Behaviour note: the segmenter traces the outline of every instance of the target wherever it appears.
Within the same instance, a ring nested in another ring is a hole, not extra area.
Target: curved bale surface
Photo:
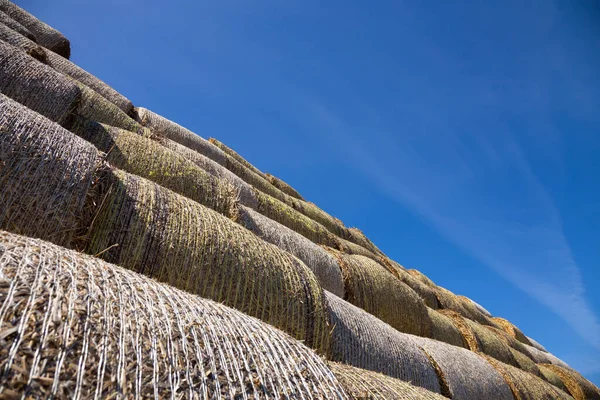
[[[100,159],[97,150],[90,144],[53,122],[3,95],[0,95],[0,229],[42,238],[64,246],[71,246],[83,216],[86,196],[90,187],[96,167]]]
[[[564,368],[571,369],[571,367],[563,361],[557,357],[550,353],[541,351],[532,346],[530,346],[523,344],[527,352],[536,363],[541,364],[552,364],[560,366]]]
[[[446,289],[438,286],[435,291],[441,309],[451,310],[459,314],[464,317],[484,325],[491,325],[492,323],[489,318],[488,318],[477,310],[475,306],[461,298],[457,295]]]
[[[517,350],[510,348],[511,353],[513,356],[517,364],[517,367],[522,370],[539,377],[544,378],[537,364],[529,357],[525,354]]]
[[[489,326],[483,326],[492,332],[501,340],[511,348],[521,353],[526,356],[533,362],[533,357],[528,349],[531,348],[527,346],[508,334],[500,328]]]
[[[237,161],[245,167],[265,179],[267,179],[266,175],[255,167],[249,162],[241,156],[236,152],[221,142],[214,138],[209,138],[210,143],[211,143],[217,147]]]
[[[265,174],[267,180],[274,186],[286,194],[295,198],[302,200],[305,200],[294,188],[282,180],[268,173]]]
[[[473,303],[478,310],[480,312],[484,315],[489,318],[492,318],[492,314],[486,309],[481,305],[473,300],[469,298],[466,299],[468,299]]]
[[[416,292],[423,300],[428,307],[435,310],[439,309],[439,303],[436,295],[433,289],[416,278],[405,270],[397,267],[395,269],[395,275],[404,283]]]
[[[35,36],[26,28],[21,24],[2,11],[0,11],[0,22],[7,27],[22,35],[28,39],[34,41],[36,40]]]
[[[268,243],[226,217],[189,199],[142,178],[119,171],[111,171],[101,179],[96,191],[96,202],[101,205],[90,231],[87,253],[100,255],[106,260],[171,284],[179,288],[228,305],[280,328],[318,350],[326,352],[328,343],[327,320],[322,289],[313,273],[300,260]]]
[[[81,90],[76,82],[30,56],[20,49],[0,40],[0,91],[5,95],[17,101],[53,121],[62,125],[66,123],[71,111],[76,107],[82,96]]]
[[[432,288],[433,289],[438,289],[438,286],[429,278],[426,275],[419,271],[415,269],[407,269],[406,271],[414,277],[419,280],[426,285]]]
[[[340,238],[344,238],[348,237],[347,229],[340,220],[333,217],[312,203],[297,199],[287,195],[285,195],[283,201],[288,205],[297,210],[308,217],[324,226],[328,230]]]
[[[600,400],[600,390],[576,371],[553,364],[543,364],[543,366],[556,374],[566,387],[575,400]]]
[[[22,25],[35,36],[37,43],[68,59],[70,56],[70,42],[62,33],[46,24],[13,3],[7,0],[0,0],[0,10]]]
[[[297,257],[302,261],[313,271],[323,288],[340,297],[343,297],[344,291],[344,286],[340,267],[336,259],[325,250],[301,235],[282,225],[246,207],[240,206],[237,215],[236,222],[248,229],[262,239],[277,246],[281,249],[290,253]]]
[[[526,339],[531,343],[531,347],[532,346],[539,350],[543,352],[548,352],[543,346],[532,338],[527,336],[526,335]]]
[[[383,252],[370,240],[366,236],[361,230],[355,227],[350,227],[352,228],[347,228],[347,234],[349,235],[347,239],[367,249],[376,254],[380,255],[385,256]]]
[[[399,332],[387,324],[361,309],[326,291],[325,292],[333,329],[331,333],[331,352],[329,358],[334,361],[377,372],[405,381],[437,393],[441,390],[435,370],[427,357],[423,352],[413,341],[413,336]]]
[[[79,136],[95,145],[101,151],[107,153],[105,159],[109,163],[115,167],[150,180],[162,186],[172,190],[228,217],[233,217],[237,195],[235,188],[226,181],[222,181],[214,177],[183,157],[152,140],[122,129],[100,124],[96,122],[89,122],[80,126],[76,131]]]
[[[401,332],[427,337],[431,337],[431,322],[424,302],[415,292],[395,277],[381,265],[366,257],[358,255],[346,255],[334,250],[330,250],[338,260],[341,267],[344,284],[344,299],[356,306],[372,314]]]
[[[94,258],[41,241],[0,232],[0,329],[3,333],[0,343],[0,367],[4,373],[0,381],[0,398],[168,398],[173,397],[196,398],[346,398],[343,388],[322,360],[311,350],[282,332],[238,311],[184,292]]]
[[[514,400],[510,389],[500,374],[482,357],[471,351],[427,338],[412,337],[413,341],[419,345],[427,354],[434,364],[439,375],[439,379],[442,383],[442,391],[446,396],[455,400],[487,399],[504,400]]]
[[[531,346],[531,343],[519,328],[518,328],[513,324],[507,320],[503,318],[497,317],[493,317],[492,320],[503,329],[506,333],[520,342]]]
[[[375,372],[343,364],[332,362],[327,364],[351,399],[360,400],[386,400],[390,399],[407,400],[446,400],[444,396],[419,387],[414,386],[409,383]]]
[[[460,347],[467,348],[467,346],[460,331],[456,328],[450,318],[428,307],[427,309],[432,325],[432,331],[431,338],[443,342]]]
[[[461,295],[457,295],[458,300],[462,303],[462,305],[469,315],[471,316],[470,319],[484,325],[489,325],[496,326],[495,322],[492,320],[480,310],[470,298]]]
[[[534,375],[509,365],[503,363],[489,356],[485,356],[486,360],[500,373],[510,388],[514,396],[515,400],[564,400],[573,399],[571,396]]]
[[[0,40],[24,51],[25,53],[41,62],[46,63],[48,58],[47,57],[48,51],[22,34],[14,30],[0,19]],[[0,15],[2,15],[1,11]]]
[[[553,370],[549,368],[544,364],[538,364],[537,366],[541,374],[540,376],[546,381],[567,393],[570,393],[560,378]]]

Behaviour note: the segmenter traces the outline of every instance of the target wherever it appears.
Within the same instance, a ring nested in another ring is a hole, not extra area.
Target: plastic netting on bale
[[[21,24],[2,11],[0,11],[0,22],[9,28],[31,40],[36,41],[35,35],[34,35],[26,28]]]
[[[316,349],[326,351],[328,342],[327,319],[322,290],[313,272],[297,258],[262,240],[251,232],[222,215],[187,198],[140,177],[116,170],[107,172],[95,188],[96,203],[101,205],[90,230],[87,253],[98,254],[106,260],[171,284],[179,288],[223,303],[278,327]]]
[[[47,55],[48,51],[19,32],[15,31],[9,26],[4,23],[5,21],[0,20],[0,40],[17,48],[19,48],[32,57],[44,63],[47,63]],[[2,14],[0,11],[0,17]]]
[[[480,312],[486,316],[490,318],[492,318],[492,314],[485,308],[481,305],[473,300],[469,298],[467,298],[469,301],[473,303],[478,310]]]
[[[527,336],[526,335],[526,339],[532,344],[530,345],[541,351],[546,352],[548,351],[539,343],[532,338]]]
[[[99,161],[98,151],[89,143],[77,137],[57,124],[5,96],[0,94],[0,229],[46,239],[61,245],[70,246],[78,230],[87,194],[95,171]]]
[[[377,372],[383,373],[389,376],[403,380],[437,393],[441,390],[435,370],[426,355],[413,341],[413,336],[399,332],[389,325],[363,310],[328,292],[325,292],[333,328],[331,332],[331,350],[329,358],[334,361]]]
[[[518,328],[513,324],[507,320],[503,318],[497,317],[493,317],[492,320],[497,324],[508,334],[519,341],[527,345],[531,345],[531,343],[519,328]]]
[[[282,180],[272,175],[267,173],[265,175],[268,181],[274,186],[283,192],[291,196],[301,200],[305,199],[291,186]]]
[[[431,337],[436,340],[451,344],[457,346],[467,348],[467,346],[460,331],[455,327],[450,318],[432,309],[427,309],[432,326]]]
[[[312,203],[297,199],[285,194],[284,199],[285,203],[308,217],[324,226],[327,230],[341,238],[345,238],[348,237],[347,229],[340,220],[333,217]]]
[[[556,387],[568,393],[569,393],[568,389],[557,374],[553,370],[549,368],[544,364],[537,364],[542,378]]]
[[[294,255],[304,262],[315,274],[323,288],[343,298],[344,288],[340,267],[336,259],[321,247],[315,244],[303,236],[284,226],[246,207],[241,206],[239,209],[236,221],[254,233],[262,239]]]
[[[266,175],[245,159],[236,152],[221,142],[214,138],[209,138],[210,142],[217,147],[237,161],[245,167],[263,178],[267,179]]]
[[[347,232],[349,236],[347,239],[367,249],[376,254],[383,255],[383,252],[369,239],[366,236],[361,230],[355,227],[347,228]]]
[[[434,290],[429,286],[425,284],[421,281],[406,271],[401,268],[397,267],[395,269],[395,276],[412,289],[421,297],[427,306],[435,310],[439,308],[439,304]],[[392,262],[392,265],[394,266],[397,264]]]
[[[379,373],[342,364],[329,361],[328,365],[351,399],[360,400],[386,400],[390,399],[405,400],[442,400],[447,399],[443,396],[419,387],[414,386],[407,382],[384,375]]]
[[[563,361],[557,357],[550,353],[541,351],[534,347],[523,344],[527,351],[527,354],[531,356],[531,357],[536,363],[540,364],[544,363],[557,365],[566,368],[570,369],[570,366]]]
[[[552,364],[544,364],[543,366],[556,374],[564,384],[571,395],[577,400],[600,400],[600,389],[597,387],[586,379],[580,374],[572,369]]]
[[[23,9],[8,0],[0,0],[0,10],[4,12],[26,28],[35,36],[37,43],[45,47],[66,58],[70,58],[70,44],[68,39],[57,30],[44,23]]]
[[[438,286],[435,292],[441,309],[451,310],[456,312],[462,316],[469,319],[485,325],[493,325],[493,321],[477,310],[475,306],[466,302],[457,295],[446,289]]]
[[[43,241],[0,232],[0,371],[0,398],[212,398],[216,399],[301,398],[346,398],[344,390],[322,360],[311,350],[277,329],[223,305],[197,297],[129,271]]]

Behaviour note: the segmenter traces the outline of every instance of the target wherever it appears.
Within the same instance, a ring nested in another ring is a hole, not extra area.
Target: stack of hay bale
[[[172,396],[202,398],[401,398],[412,399],[531,398],[600,399],[597,388],[506,320],[494,316],[474,301],[444,289],[416,270],[407,270],[389,258],[358,229],[349,227],[309,202],[285,181],[262,172],[218,139],[207,140],[152,111],[137,106],[108,85],[69,61],[70,43],[63,35],[7,0],[0,0],[0,365],[0,398]]]

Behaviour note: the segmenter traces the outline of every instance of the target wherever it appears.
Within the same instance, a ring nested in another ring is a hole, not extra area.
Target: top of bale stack
[[[268,181],[274,186],[283,192],[291,196],[301,200],[305,199],[291,186],[282,180],[268,173],[265,174]]]
[[[552,364],[544,364],[543,366],[552,371],[559,377],[571,395],[577,400],[600,400],[600,390],[594,385],[577,372],[571,369]]]
[[[36,40],[35,35],[21,24],[9,16],[9,15],[2,11],[0,11],[0,22],[9,28],[31,40],[35,42]]]
[[[503,318],[497,317],[493,317],[492,320],[502,328],[507,334],[516,339],[522,343],[529,345],[531,345],[531,343],[519,328],[518,328],[513,324],[507,320]]]
[[[212,144],[216,146],[224,152],[229,155],[244,166],[260,176],[268,180],[267,176],[235,151],[230,148],[218,140],[212,137],[208,139]]]

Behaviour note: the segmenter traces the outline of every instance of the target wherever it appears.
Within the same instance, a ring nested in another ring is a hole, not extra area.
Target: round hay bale
[[[539,343],[532,338],[527,336],[526,335],[526,339],[530,342],[531,346],[532,346],[541,351],[546,352],[548,351]]]
[[[443,382],[442,393],[455,400],[485,399],[506,400],[514,400],[510,389],[500,374],[482,357],[471,351],[431,339],[416,337],[412,337],[413,341],[424,350],[435,365],[441,381]]]
[[[436,373],[428,358],[418,346],[412,341],[413,336],[399,332],[374,316],[326,291],[325,292],[333,328],[331,332],[331,352],[329,358],[334,361],[377,372],[399,379],[424,388],[436,393],[440,393],[440,387]]]
[[[409,274],[406,270],[396,267],[395,269],[396,273],[395,275],[404,283],[416,292],[423,300],[428,307],[435,310],[439,309],[439,303],[435,291],[430,287],[414,277],[413,275]],[[392,263],[393,266],[400,265],[396,263]]]
[[[275,187],[288,195],[301,200],[305,199],[291,186],[282,180],[268,173],[265,174],[267,180]]]
[[[87,253],[99,255],[104,259],[168,283],[187,291],[225,304],[280,328],[318,350],[326,352],[328,342],[327,319],[322,289],[312,271],[295,257],[262,240],[246,229],[220,214],[193,201],[140,177],[115,170],[101,178],[96,188],[96,203],[101,205],[90,229]]]
[[[70,56],[70,43],[68,39],[57,30],[44,23],[23,9],[8,0],[0,0],[0,10],[22,25],[35,36],[37,43],[68,59]]]
[[[341,247],[341,251],[347,254],[354,255],[361,255],[370,258],[375,261],[379,262],[382,257],[375,254],[369,250],[355,243],[345,239],[341,238],[339,240]]]
[[[480,323],[484,325],[490,325],[495,326],[495,323],[486,315],[482,312],[480,310],[471,299],[465,296],[457,295],[458,300],[461,301],[463,306],[468,313],[471,317],[469,318]]]
[[[13,19],[1,10],[0,12],[0,22],[7,27],[29,39],[29,40],[36,41],[35,35],[34,35],[26,28],[21,24]]]
[[[434,289],[437,289],[438,287],[433,281],[424,274],[421,272],[415,269],[408,269],[406,271],[426,285]]]
[[[328,365],[351,399],[360,400],[386,400],[390,399],[407,400],[446,400],[444,396],[438,394],[422,388],[414,386],[409,383],[375,372],[339,363],[329,362]]]
[[[372,314],[401,332],[427,337],[431,337],[431,322],[424,302],[415,292],[395,277],[381,265],[366,257],[358,255],[346,255],[334,250],[329,251],[337,258],[341,267],[344,284],[344,299],[356,306]]]
[[[346,398],[343,388],[319,356],[299,342],[273,327],[226,306],[198,297],[97,259],[38,240],[0,232],[0,332],[0,367],[3,372],[0,398],[232,398]]]
[[[432,324],[432,332],[431,337],[436,340],[460,347],[467,348],[467,346],[460,331],[456,328],[450,318],[428,307],[427,311]]]
[[[483,326],[493,332],[500,339],[507,344],[510,348],[514,349],[528,357],[533,362],[533,358],[526,345],[522,343],[513,337],[506,333],[503,329],[495,327],[489,326]]]
[[[95,145],[100,151],[107,153],[105,159],[110,165],[136,175],[143,177],[212,209],[228,217],[233,217],[236,206],[237,193],[234,187],[226,181],[221,181],[178,154],[164,147],[157,142],[126,130],[101,124],[92,121],[81,125],[75,130],[79,136]]]
[[[492,318],[492,314],[486,309],[478,303],[473,300],[469,298],[468,298],[475,306],[478,310],[480,312],[489,318]]]
[[[221,142],[214,138],[209,138],[210,143],[211,143],[217,147],[237,161],[245,167],[268,181],[267,176],[262,172],[255,167],[249,162],[241,156],[236,152]]]
[[[555,373],[560,379],[566,387],[568,391],[575,400],[600,400],[600,390],[576,371],[553,364],[544,364],[543,366]]]
[[[464,300],[467,298],[461,298],[445,288],[438,286],[435,292],[441,309],[445,309],[457,312],[459,314],[464,317],[485,325],[492,325],[491,320],[477,310],[477,309],[470,301]]]
[[[509,365],[503,363],[489,356],[484,356],[489,363],[500,373],[510,388],[514,396],[515,400],[567,400],[572,398],[564,392],[534,375]]]
[[[290,253],[297,257],[307,265],[315,274],[323,288],[340,297],[344,296],[344,286],[340,267],[336,259],[324,249],[301,235],[286,227],[246,207],[240,206],[238,211],[236,221],[264,240],[275,245],[281,249]]]
[[[376,254],[384,256],[384,253],[368,239],[364,233],[359,229],[355,227],[351,227],[346,230],[348,235],[347,239],[354,243],[355,243],[367,249]]]
[[[0,40],[15,47],[19,48],[32,57],[46,64],[48,58],[47,55],[48,51],[36,43],[20,33],[12,29],[4,23],[0,22]],[[2,15],[1,10],[0,15]]]
[[[551,384],[567,393],[570,393],[560,378],[553,370],[549,368],[544,364],[538,364],[537,366],[539,369],[542,378]]]
[[[90,144],[53,122],[0,93],[0,229],[45,239],[64,246],[71,246],[80,225],[86,197],[97,165],[100,160],[97,150]]]
[[[527,351],[527,352],[536,363],[541,364],[545,363],[548,364],[552,364],[560,366],[564,368],[571,369],[569,365],[564,362],[557,357],[550,353],[541,351],[534,347],[523,344]]]
[[[0,40],[0,91],[5,95],[15,100],[48,118],[62,125],[66,122],[72,109],[74,109],[81,98],[81,91],[76,82],[30,56],[20,49]]]
[[[512,348],[510,348],[511,353],[516,361],[518,368],[529,373],[542,378],[543,376],[539,368],[531,358],[519,351]]]
[[[529,345],[531,345],[531,343],[519,328],[518,328],[513,324],[507,320],[503,318],[497,317],[493,317],[492,320],[504,330],[507,334],[516,339],[522,343]]]
[[[322,225],[332,233],[340,238],[344,238],[348,236],[346,227],[337,219],[333,217],[312,203],[296,199],[285,194],[283,201],[290,206],[315,221]]]

